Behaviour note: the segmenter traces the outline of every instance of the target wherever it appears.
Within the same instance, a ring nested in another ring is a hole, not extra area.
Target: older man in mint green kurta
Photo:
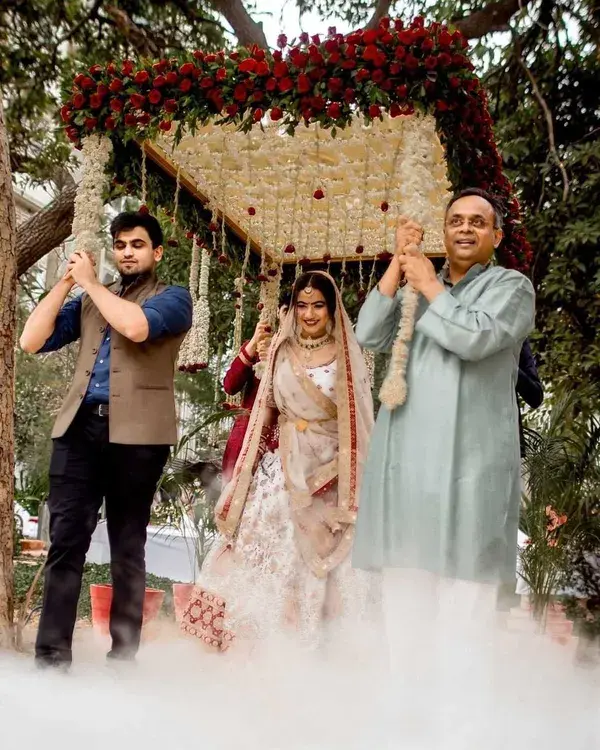
[[[410,568],[467,581],[494,583],[514,581],[520,487],[518,414],[515,389],[521,345],[534,324],[534,293],[530,281],[521,273],[489,264],[495,249],[501,241],[501,214],[487,195],[467,190],[447,208],[445,233],[449,267],[437,277],[431,262],[416,250],[422,236],[421,227],[404,219],[398,226],[396,253],[384,277],[365,302],[358,319],[356,334],[363,348],[390,353],[398,328],[404,290],[398,287],[403,276],[420,294],[406,377],[408,395],[405,403],[392,411],[380,407],[364,476],[352,565],[365,569]]]

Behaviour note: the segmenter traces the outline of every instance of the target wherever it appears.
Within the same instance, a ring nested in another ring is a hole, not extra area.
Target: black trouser
[[[149,522],[152,500],[169,452],[168,445],[117,445],[108,442],[108,417],[95,415],[84,405],[64,437],[55,440],[50,467],[50,492],[48,502],[51,544],[46,562],[43,607],[36,644],[36,659],[43,663],[70,663],[72,642],[84,564],[103,499],[106,503],[107,529],[111,552],[111,568],[113,595],[110,619],[112,650],[109,655],[116,658],[133,658],[139,646],[145,588],[145,554],[146,528]]]

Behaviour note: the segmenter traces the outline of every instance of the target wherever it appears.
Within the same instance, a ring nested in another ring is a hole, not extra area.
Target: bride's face
[[[312,338],[319,338],[325,335],[327,331],[327,327],[330,317],[324,296],[320,291],[313,287],[308,287],[299,293],[296,305],[296,318],[299,329],[303,337]]]

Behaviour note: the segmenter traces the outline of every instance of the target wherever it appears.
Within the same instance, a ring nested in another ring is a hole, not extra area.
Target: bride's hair
[[[298,299],[299,293],[308,287],[311,287],[321,292],[324,298],[329,315],[332,321],[335,314],[337,301],[336,298],[336,291],[334,286],[330,279],[324,275],[309,272],[299,276],[294,285],[292,296],[292,306],[296,307]]]

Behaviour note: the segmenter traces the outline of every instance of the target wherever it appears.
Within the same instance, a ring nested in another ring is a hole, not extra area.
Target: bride
[[[373,575],[351,569],[350,559],[359,495],[359,484],[373,420],[373,407],[367,368],[333,278],[321,271],[301,275],[294,285],[290,309],[272,343],[246,435],[231,481],[225,487],[216,508],[216,521],[220,534],[206,559],[181,625],[186,632],[222,651],[235,640],[256,644],[270,637],[291,634],[307,645],[317,646],[334,625],[349,629],[358,625],[376,598]],[[266,446],[277,444],[273,432],[278,433],[278,448],[271,453]]]

